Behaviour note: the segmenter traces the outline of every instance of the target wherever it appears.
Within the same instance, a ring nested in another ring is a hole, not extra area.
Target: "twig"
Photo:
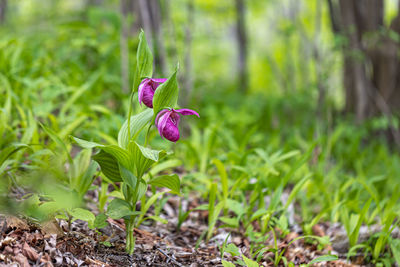
[[[160,248],[157,248],[158,252],[159,251],[165,256],[169,259],[175,264],[181,267],[183,267],[183,265],[176,261],[177,260],[173,257],[170,257],[167,253]]]

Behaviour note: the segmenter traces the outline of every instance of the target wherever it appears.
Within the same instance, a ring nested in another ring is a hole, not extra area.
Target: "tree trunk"
[[[193,83],[192,60],[192,32],[194,21],[194,5],[193,0],[187,0],[187,21],[185,29],[185,46],[184,67],[184,71],[183,84],[184,84],[182,92],[182,105],[187,107],[193,88]]]
[[[394,40],[391,36],[400,34],[400,1],[397,16],[388,28],[384,26],[384,1],[380,0],[328,0],[333,32],[346,36],[347,42],[343,47],[344,60],[343,77],[344,85],[346,92],[346,112],[355,113],[357,122],[360,122],[369,117],[376,115],[380,113],[388,117],[391,122],[393,113],[399,114],[400,108],[400,63],[398,52],[400,47],[399,42]],[[400,144],[400,136],[398,131],[394,129],[392,121],[391,124],[391,131],[396,143]]]
[[[167,74],[166,61],[166,54],[163,37],[163,29],[162,24],[161,11],[160,0],[147,0],[148,2],[149,12],[151,16],[152,35],[153,41],[154,61],[155,59],[156,72],[159,76],[163,76]]]
[[[247,39],[245,23],[245,7],[244,0],[235,0],[236,6],[236,28],[237,34],[238,56],[238,64],[239,84],[241,92],[246,92],[248,87],[247,62]]]
[[[129,30],[127,20],[127,16],[129,13],[129,0],[120,0],[121,25],[120,34],[120,45],[121,67],[121,78],[122,90],[125,94],[129,92],[129,59],[128,40]]]
[[[383,22],[384,12],[384,1],[380,0],[340,0],[338,1],[328,0],[329,7],[333,31],[343,35],[347,38],[347,44],[343,46],[344,58],[344,86],[346,90],[346,111],[355,113],[356,117],[359,122],[366,118],[382,112],[382,103],[378,105],[378,98],[384,101],[390,110],[399,111],[400,107],[400,89],[399,76],[400,72],[399,59],[397,52],[399,48],[399,43],[390,38],[390,32],[400,34],[400,19],[399,15],[394,19],[390,27],[385,27]]]
[[[4,23],[5,21],[7,6],[7,0],[0,0],[0,24]]]

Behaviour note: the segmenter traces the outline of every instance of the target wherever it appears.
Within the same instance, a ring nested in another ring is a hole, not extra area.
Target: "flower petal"
[[[148,83],[150,79],[146,78],[140,83],[140,84],[138,88],[138,98],[140,105],[143,99],[144,90]]]
[[[156,82],[160,84],[160,83],[164,83],[167,79],[168,78],[155,78],[151,80],[155,82]]]
[[[171,119],[172,118],[168,118],[166,122],[164,129],[163,127],[162,135],[168,140],[172,142],[175,142],[179,140],[180,136],[179,130],[177,126],[175,125]]]
[[[161,116],[170,110],[167,109],[164,109],[162,110],[158,113],[156,117],[155,122],[156,127],[158,127],[158,123]]]
[[[198,113],[196,111],[189,109],[177,109],[179,110],[175,110],[175,112],[179,113],[185,116],[188,115],[197,115],[195,116],[200,117]]]
[[[178,114],[174,109],[171,110],[172,112],[170,116],[171,121],[177,126],[179,126],[180,116],[179,112]]]
[[[160,117],[157,124],[157,127],[161,137],[163,137],[163,131],[169,119],[172,112],[167,110],[167,112],[166,112],[162,115]]]

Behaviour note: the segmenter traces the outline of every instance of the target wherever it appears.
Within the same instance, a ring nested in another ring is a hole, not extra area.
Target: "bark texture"
[[[4,23],[6,15],[7,5],[7,0],[0,0],[0,24]]]
[[[346,105],[345,110],[355,114],[358,122],[360,122],[367,118],[381,113],[389,116],[400,111],[400,76],[399,43],[394,36],[398,37],[400,33],[400,12],[390,25],[384,25],[384,0],[328,0],[328,4],[332,26],[334,32],[345,37],[346,41],[343,47],[344,62],[343,75],[344,86],[346,91]]]
[[[244,0],[236,0],[236,28],[237,34],[238,56],[238,67],[239,83],[240,89],[244,92],[246,91],[248,86],[247,63],[247,38],[245,20],[245,4]]]

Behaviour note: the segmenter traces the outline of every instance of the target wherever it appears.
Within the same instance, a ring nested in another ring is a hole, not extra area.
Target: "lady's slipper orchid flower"
[[[154,93],[157,88],[160,84],[165,82],[168,79],[159,79],[145,78],[140,84],[138,88],[138,97],[140,105],[143,102],[147,107],[152,108],[153,108],[153,101]]]
[[[164,109],[159,112],[156,118],[155,123],[156,127],[157,127],[161,137],[165,137],[168,140],[174,142],[178,141],[180,137],[179,129],[178,128],[180,119],[180,115],[186,116],[187,115],[195,115],[198,117],[200,117],[196,111],[189,109],[180,109],[176,110],[172,109]]]

